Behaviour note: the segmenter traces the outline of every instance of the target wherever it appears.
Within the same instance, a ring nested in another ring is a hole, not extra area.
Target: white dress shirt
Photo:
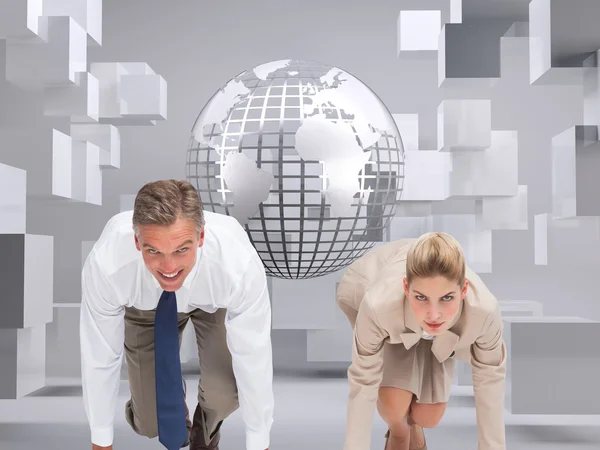
[[[203,246],[199,248],[195,265],[176,294],[178,312],[189,312],[197,308],[211,313],[220,308],[227,308],[225,323],[227,331],[227,344],[232,356],[233,369],[238,389],[240,407],[246,427],[246,450],[263,450],[268,449],[273,418],[274,400],[272,385],[271,308],[265,271],[262,262],[241,225],[232,217],[205,211],[205,237]],[[124,306],[146,310],[155,309],[163,289],[143,263],[142,254],[135,247],[132,225],[132,210],[118,214],[109,220],[85,262],[82,273],[82,299],[80,323],[83,399],[90,426],[92,443],[102,446],[113,445],[114,416],[124,349]]]

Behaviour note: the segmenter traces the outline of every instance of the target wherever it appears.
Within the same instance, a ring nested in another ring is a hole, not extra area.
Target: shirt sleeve
[[[505,437],[504,408],[506,365],[506,349],[503,337],[503,324],[500,310],[497,305],[486,320],[482,334],[471,346],[471,359],[478,431],[479,450],[506,450]]]
[[[381,383],[383,370],[383,345],[388,333],[380,326],[370,301],[367,292],[360,304],[354,330],[353,339],[352,362],[348,370],[348,375],[350,391],[347,415],[346,434],[344,450],[365,450],[370,448],[372,424],[377,400],[379,387]]]
[[[232,363],[238,389],[238,396],[243,419],[246,425],[246,450],[266,450],[269,446],[274,407],[272,351],[271,338],[271,307],[265,270],[257,255],[252,258],[247,266],[240,284],[233,294],[232,305],[229,305],[225,323],[227,331],[227,343],[232,356]]]
[[[91,443],[101,446],[109,446],[113,444],[114,415],[120,380],[124,340],[124,307],[117,303],[111,287],[95,261],[93,251],[85,262],[82,274],[82,297],[80,319],[80,341],[83,400],[91,432]]]

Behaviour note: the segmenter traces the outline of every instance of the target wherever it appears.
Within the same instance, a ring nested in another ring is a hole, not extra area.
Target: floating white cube
[[[47,30],[47,41],[41,40],[8,40],[6,46],[6,79],[11,83],[25,90],[42,89],[47,86],[63,86],[77,83],[77,72],[87,72],[87,35],[84,29],[69,17],[48,17],[42,16],[39,20],[40,24]]]
[[[100,122],[105,124],[122,125],[154,125],[156,120],[163,120],[166,116],[166,83],[163,78],[158,75],[145,63],[103,63],[91,63],[90,72],[99,79],[100,89]]]
[[[0,359],[2,363],[0,367],[0,399],[19,399],[45,386],[46,344],[46,323],[32,327],[17,329],[0,329]]]
[[[412,52],[437,51],[438,47],[438,37],[442,26],[441,17],[441,11],[437,10],[420,11],[410,10],[401,10],[398,19],[398,44],[397,51],[399,55],[402,52]]]
[[[528,191],[527,186],[518,185],[518,195],[509,197],[483,197],[482,202],[482,218],[484,228],[492,230],[524,230],[528,229]]]
[[[22,234],[26,232],[26,171],[0,163],[0,234]]]
[[[540,414],[585,415],[600,414],[600,392],[593,388],[600,377],[600,348],[597,344],[600,340],[600,322],[578,317],[504,317],[504,334],[507,350],[507,372],[506,405],[508,411],[513,414]],[[558,386],[569,386],[569,389],[557,389]]]
[[[441,21],[443,24],[450,23],[462,23],[462,0],[398,0],[396,4],[400,11],[439,11],[441,15]]]
[[[71,124],[71,138],[75,141],[90,142],[98,146],[100,150],[100,167],[104,169],[109,168],[120,168],[120,133],[118,128],[109,124]]]
[[[528,23],[517,22],[509,30],[505,36],[500,39],[501,59],[501,83],[512,83],[513,86],[517,84],[525,85],[525,83],[529,84],[529,52]]]
[[[580,1],[577,8],[572,8],[573,2],[568,0],[532,0],[529,4],[530,61],[529,66],[531,84],[562,85],[580,85],[584,73],[582,61],[578,64],[576,60],[582,55],[598,50],[600,46],[600,40],[597,34],[589,31],[595,27],[600,13],[600,3],[594,0]],[[573,46],[573,41],[578,44]]]
[[[548,265],[548,232],[549,222],[553,218],[546,213],[544,214],[538,214],[534,216],[534,261],[535,265]]]
[[[99,87],[98,80],[92,75],[86,72],[77,72],[75,84],[66,86],[50,86],[45,88],[44,93],[44,114],[47,116],[70,117],[73,122],[87,122],[92,121],[97,122],[99,117]]]
[[[419,118],[418,114],[392,114],[394,120],[399,131],[405,151],[414,151],[419,150]]]
[[[57,130],[53,130],[52,137],[52,194],[58,196],[66,198],[73,198],[73,184],[72,180],[73,164],[73,149],[71,137]]]
[[[467,24],[457,24],[449,23],[445,24],[439,34],[437,58],[438,62],[438,87],[451,88],[464,88],[468,89],[479,88],[490,88],[497,84],[501,76],[500,69],[500,37],[498,27],[487,22],[472,21]]]
[[[547,265],[552,264],[569,266],[569,269],[580,268],[586,270],[592,267],[600,267],[600,217],[596,216],[561,219],[554,218],[549,214],[534,215],[534,228],[535,232],[534,241],[535,265]]]
[[[600,145],[597,141],[598,133],[596,126],[575,126],[552,138],[552,187],[553,213],[556,218],[569,218],[579,216],[600,216],[600,200],[597,195],[600,190],[600,182],[597,177],[600,172]]]
[[[103,119],[120,117],[119,90],[119,82],[121,75],[128,73],[121,63],[111,63],[103,62],[101,63],[94,63],[90,64],[90,73],[98,79],[100,95],[99,106],[99,116]]]
[[[87,33],[77,22],[70,17],[48,17],[48,43],[45,55],[46,71],[45,80],[46,84],[58,84],[62,85],[76,83],[76,72],[87,72]]]
[[[43,0],[2,0],[0,3],[0,39],[14,38],[19,39],[31,39],[40,38],[43,40],[47,39],[46,29],[40,25],[39,20],[43,13]]]
[[[484,150],[491,146],[491,100],[479,99],[462,100],[458,99],[442,100],[438,108],[438,149],[443,151]]]
[[[450,179],[452,167],[452,155],[444,152],[428,151],[407,151],[405,154],[405,176],[403,184],[403,189],[401,197],[402,201],[437,201],[447,199],[450,195]]]
[[[102,205],[102,178],[99,160],[100,154],[98,146],[89,142],[82,142],[74,141],[72,144],[72,193],[70,198],[74,200],[98,205]]]
[[[600,58],[600,51],[596,51],[584,62],[583,77],[584,101],[584,125],[600,126],[600,71],[597,65],[598,58]]]
[[[88,43],[96,45],[102,45],[102,0],[43,0],[43,16],[69,16],[77,22],[81,27],[85,29],[90,38]],[[41,3],[42,0],[37,0]]]
[[[514,196],[518,194],[518,140],[516,131],[494,131],[492,133],[491,146],[486,150],[478,152],[453,152],[453,167],[451,175],[451,195],[458,196]]]
[[[54,130],[53,164],[52,173],[52,194],[64,198],[98,205],[102,205],[102,179],[100,165],[100,151],[98,146],[89,142],[73,141],[71,137]]]
[[[49,323],[52,319],[54,250],[52,236],[46,236],[26,234],[0,234],[0,271],[3,275],[3,281],[4,289],[7,295],[3,296],[0,306],[0,328],[24,328],[37,326],[41,324]]]
[[[403,202],[401,201],[398,205],[396,212],[395,217],[423,217],[428,216],[432,214],[432,202],[428,201],[417,201]]]
[[[120,111],[122,116],[126,118],[131,117],[135,119],[162,120],[166,120],[167,116],[167,82],[159,75],[122,75],[120,83]]]
[[[401,239],[412,238],[417,238],[426,232],[433,231],[432,227],[433,225],[433,220],[432,216],[420,217],[399,217],[397,216],[392,219],[388,228],[389,230],[389,241],[393,241]]]

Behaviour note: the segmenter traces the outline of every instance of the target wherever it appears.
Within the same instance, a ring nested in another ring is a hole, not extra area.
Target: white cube
[[[596,126],[574,126],[552,138],[552,187],[553,215],[557,218],[570,218],[580,216],[600,216],[600,201],[596,195],[600,188],[598,177],[600,170],[600,145],[597,141],[598,133]]]
[[[419,118],[418,114],[392,114],[392,115],[400,134],[405,152],[419,150]]]
[[[52,195],[68,198],[73,198],[73,184],[72,180],[73,164],[73,150],[71,137],[57,130],[53,130],[52,137]]]
[[[0,329],[0,341],[2,345],[0,349],[0,357],[2,361],[0,365],[0,399],[18,399],[44,387],[46,379],[45,367],[46,363],[46,324],[41,324],[36,326],[18,329]]]
[[[50,322],[52,318],[54,250],[52,236],[46,236],[26,234],[0,234],[0,270],[3,274],[3,283],[5,291],[11,295],[5,295],[0,303],[0,328],[24,328],[33,327]]]
[[[89,43],[97,45],[102,45],[102,0],[43,0],[43,16],[69,16],[85,29],[90,38]]]
[[[121,77],[121,84],[120,88],[121,96],[120,105],[121,109],[120,112],[125,117],[154,120],[166,120],[167,116],[167,85],[165,80],[159,75],[125,75]]]
[[[438,47],[438,37],[442,26],[441,17],[441,11],[431,10],[422,11],[408,10],[402,10],[399,15],[398,22],[398,53],[403,52],[426,51],[437,51]]]
[[[463,150],[470,151],[484,150],[490,147],[492,139],[491,120],[491,100],[479,99],[462,100],[458,99],[442,100],[438,108],[438,149],[445,151],[459,151]]]
[[[509,197],[483,197],[482,202],[483,224],[484,228],[491,230],[524,230],[528,229],[528,194],[527,186],[518,185],[518,195]]]
[[[0,163],[0,234],[21,234],[26,232],[26,171]]]
[[[514,196],[518,194],[518,140],[516,131],[492,131],[491,146],[486,150],[478,152],[453,152],[453,166],[451,176],[451,195],[456,196]]]
[[[43,0],[2,0],[0,3],[0,39],[15,38],[24,38],[29,39],[36,38],[47,39],[47,30],[40,26],[38,19],[43,15]]]
[[[403,201],[438,201],[446,199],[450,196],[450,180],[452,165],[452,161],[451,154],[433,151],[410,151],[405,153],[405,175],[401,199]]]
[[[595,216],[589,217],[579,217],[563,219],[557,219],[547,214],[534,216],[535,230],[534,245],[536,265],[563,264],[567,260],[571,269],[579,268],[587,270],[591,267],[600,267],[600,217]]]
[[[118,128],[109,124],[71,124],[71,137],[74,141],[89,142],[98,146],[100,150],[100,167],[104,169],[111,168],[120,168],[120,133]]]
[[[578,317],[504,317],[504,334],[507,350],[507,370],[506,407],[511,414],[534,414],[589,415],[600,414],[600,393],[593,388],[600,377],[600,348],[597,344],[600,340],[600,322]],[[569,389],[557,389],[557,386],[569,386]]]
[[[66,86],[54,86],[46,87],[44,91],[44,115],[54,117],[70,117],[73,122],[97,122],[99,117],[99,87],[98,80],[92,75],[86,72],[77,72],[75,84]]]
[[[82,142],[74,141],[72,145],[72,188],[71,199],[92,204],[102,205],[102,176],[99,161],[99,147],[89,142]]]
[[[45,80],[45,84],[54,84],[67,85],[77,82],[76,72],[87,72],[87,33],[77,22],[70,17],[47,17],[48,25],[48,42],[47,49],[45,53],[45,63],[46,67]]]

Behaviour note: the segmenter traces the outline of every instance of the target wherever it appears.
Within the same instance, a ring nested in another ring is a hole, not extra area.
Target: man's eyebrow
[[[180,248],[188,244],[193,244],[193,241],[190,239],[187,240],[178,246],[176,247],[179,248]],[[147,243],[145,243],[141,246],[145,248],[147,247],[154,248],[153,246]]]

